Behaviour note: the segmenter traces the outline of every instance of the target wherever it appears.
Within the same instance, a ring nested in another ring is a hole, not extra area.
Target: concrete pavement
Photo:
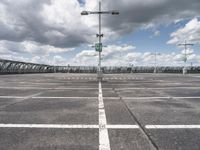
[[[151,150],[155,149],[166,150],[200,150],[200,75],[160,74],[112,74],[104,75],[104,79],[101,83],[102,94],[99,89],[99,83],[96,79],[96,74],[66,74],[34,74],[12,75],[4,75],[0,76],[0,150],[46,150],[92,150],[99,149],[106,145],[105,149],[118,150],[132,150],[136,149],[143,150]]]

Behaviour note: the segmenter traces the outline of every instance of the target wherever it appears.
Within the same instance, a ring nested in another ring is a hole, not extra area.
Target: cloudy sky
[[[92,46],[99,40],[95,36],[98,31],[98,18],[96,15],[82,16],[79,14],[84,10],[89,10],[93,11],[98,9],[98,0],[9,0],[0,0],[0,58],[5,59],[24,61],[29,62],[59,65],[97,65],[97,54]],[[103,65],[154,65],[154,56],[155,52],[159,53],[157,59],[159,65],[172,65],[174,66],[183,65],[183,59],[184,53],[183,48],[176,45],[187,40],[187,42],[195,44],[193,47],[188,47],[187,51],[188,57],[188,65],[200,65],[200,0],[120,0],[102,0],[102,10],[118,10],[121,14],[118,16],[107,15],[102,18],[103,22],[103,31],[104,35],[103,42],[107,47],[103,49]]]

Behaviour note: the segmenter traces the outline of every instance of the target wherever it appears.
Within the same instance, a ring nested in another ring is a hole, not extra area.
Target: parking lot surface
[[[54,73],[50,74],[33,74],[11,75],[0,75],[0,150],[157,150],[200,150],[200,75],[162,74],[106,74],[101,82],[97,81],[95,74],[83,74]]]

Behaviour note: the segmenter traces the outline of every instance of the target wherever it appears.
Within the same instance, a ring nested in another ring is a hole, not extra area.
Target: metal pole
[[[101,3],[99,0],[99,45],[101,42],[101,12],[100,14],[101,10]],[[101,53],[99,50],[99,73],[101,73]]]
[[[101,58],[102,44],[101,39],[103,36],[103,34],[101,34],[101,16],[102,14],[106,14],[119,15],[119,12],[117,11],[101,11],[101,1],[99,1],[99,11],[92,11],[94,12],[90,11],[83,11],[82,10],[81,15],[98,14],[99,16],[99,34],[97,34],[97,37],[99,37],[99,42],[98,47],[99,45],[99,50],[97,49],[95,50],[99,51],[99,60],[98,64],[97,75],[100,80],[102,80],[103,76],[101,68]]]
[[[186,70],[186,66],[187,56],[186,52],[187,48],[187,44],[185,40],[185,57],[184,61],[185,59],[184,67]]]
[[[155,50],[155,66],[154,73],[157,73],[157,52]]]
[[[184,53],[184,63],[183,74],[186,74],[187,72],[186,68],[187,56],[186,52],[187,48],[187,44],[185,39],[184,50],[185,48]]]
[[[179,44],[177,45],[181,46],[184,46],[184,61],[183,74],[186,74],[187,72],[187,67],[186,69],[187,61],[187,46],[193,46],[194,44],[187,43],[185,39],[185,43]]]

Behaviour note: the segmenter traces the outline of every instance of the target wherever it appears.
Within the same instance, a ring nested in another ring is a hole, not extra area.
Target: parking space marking
[[[148,129],[200,129],[200,125],[146,125],[145,128]]]
[[[103,130],[102,128],[106,129],[139,129],[139,126],[137,125],[117,125],[119,124],[113,125],[105,125],[105,126],[101,124],[97,125],[92,125],[74,124],[0,124],[0,128],[43,128],[43,129],[47,128],[70,129],[99,129],[101,133],[98,135],[104,139],[99,139],[101,144],[105,145],[103,146],[107,145],[108,147],[108,142],[107,140],[105,141],[105,136],[107,136]],[[148,129],[200,129],[200,125],[145,125],[145,128]],[[105,143],[106,142],[106,144]]]
[[[106,116],[105,112],[103,99],[102,88],[101,82],[99,80],[99,150],[110,150],[110,144],[108,132],[108,129],[106,128],[107,124]]]
[[[73,99],[95,99],[98,97],[32,97],[32,99],[70,99],[68,98]]]
[[[43,96],[45,97],[33,96],[32,97],[30,96],[31,97],[23,96],[25,97],[21,96],[0,96],[0,99],[21,99],[25,98],[38,99],[70,99],[68,98],[75,99],[96,99],[96,97],[47,97]]]
[[[0,98],[7,99],[22,99],[27,97],[23,96],[25,97],[17,96],[0,96]]]
[[[123,99],[145,99],[143,100],[148,99],[200,99],[200,97],[121,97]],[[96,99],[96,97],[50,97],[46,96],[42,97],[38,96],[34,96],[29,98],[36,99],[70,99],[68,98],[75,99]],[[17,99],[28,98],[25,96],[0,96],[0,100],[1,98],[8,99]],[[120,97],[104,97],[106,99],[120,99]]]
[[[67,89],[71,90],[76,89],[81,90],[85,90],[96,89],[98,88],[82,87],[84,88],[80,87],[75,88],[77,87],[60,88],[54,88],[38,87],[28,87],[24,86],[14,87],[6,87],[2,86],[4,87],[0,87],[0,89],[35,89],[44,90],[42,89],[46,90],[44,89],[51,90],[69,90]],[[160,90],[159,89],[163,90],[168,89],[200,89],[200,87],[156,87],[148,88],[144,88],[140,87],[142,88],[114,88],[117,90],[144,90],[153,89],[151,90],[155,89],[158,90],[156,89]],[[113,89],[111,88],[102,88],[105,89]]]
[[[122,99],[200,99],[200,97],[122,97]],[[110,97],[106,98],[106,99],[110,99],[108,98]],[[109,98],[112,99],[112,97]]]
[[[106,128],[111,129],[139,129],[139,126],[137,125],[106,125]]]
[[[52,128],[67,129],[85,129],[94,128],[98,129],[100,127],[97,125],[73,125],[57,124],[0,124],[0,128]]]
[[[139,90],[152,89],[200,89],[200,87],[154,87],[150,88],[152,87],[144,88],[140,87],[142,88],[114,88],[117,90]]]
[[[99,129],[99,125],[93,125],[77,124],[0,124],[0,128],[44,128],[42,129],[48,128],[46,129],[50,128],[69,129],[90,129],[94,128],[95,129]],[[139,129],[139,126],[137,125],[121,125],[115,124],[117,125],[106,125],[105,127],[109,129]]]
[[[30,89],[28,90],[33,89],[42,90],[42,89],[46,90],[44,89],[51,90],[74,90],[72,89],[77,90],[89,90],[96,89],[96,90],[99,88],[86,88],[88,87],[84,88],[76,87],[78,88],[74,87],[64,88],[47,88],[43,87],[45,88],[37,87],[0,87],[0,89]],[[111,89],[110,87],[109,89]]]

